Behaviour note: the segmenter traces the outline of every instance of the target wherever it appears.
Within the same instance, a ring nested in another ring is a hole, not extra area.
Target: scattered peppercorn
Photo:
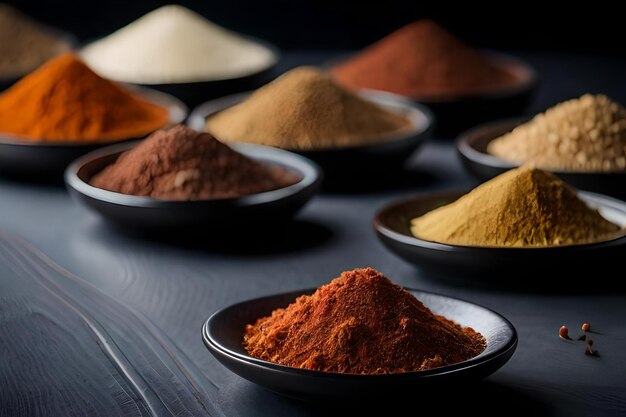
[[[568,328],[564,325],[560,327],[559,332],[559,337],[566,340],[571,340],[568,333]]]
[[[582,331],[584,332],[588,332],[590,329],[590,324],[586,322],[582,324]]]
[[[585,334],[582,334],[577,340],[581,341],[585,341],[587,337]]]

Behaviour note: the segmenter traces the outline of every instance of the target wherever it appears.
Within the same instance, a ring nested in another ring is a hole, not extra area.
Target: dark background
[[[501,2],[501,7],[478,7],[475,2],[426,2],[415,0],[390,0],[371,2],[328,0],[205,0],[177,2],[202,14],[210,20],[226,27],[271,41],[283,49],[349,49],[363,47],[406,23],[425,17],[435,19],[463,38],[479,46],[508,49],[559,50],[624,56],[626,50],[622,16],[607,5],[593,4],[580,8],[573,4],[561,5],[559,10],[552,12],[543,4]],[[82,41],[105,35],[169,1],[126,0],[122,1],[19,0],[9,2],[33,17],[72,32]]]

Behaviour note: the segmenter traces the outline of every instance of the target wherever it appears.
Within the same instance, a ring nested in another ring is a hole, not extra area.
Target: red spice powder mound
[[[450,320],[434,314],[411,294],[371,267],[344,272],[330,283],[321,287],[313,294],[300,296],[288,307],[275,310],[271,315],[246,326],[244,337],[244,346],[248,353],[255,357],[288,366],[328,372],[356,374],[386,374],[425,370],[456,363],[475,357],[486,348],[486,340],[470,327],[464,328]]]
[[[462,42],[436,23],[429,20],[420,20],[398,30],[370,46],[359,54],[332,69],[331,73],[338,82],[349,88],[366,88],[382,90],[417,98],[430,98],[467,95],[474,93],[500,89],[512,86],[520,81],[512,71],[486,57],[479,51]]]

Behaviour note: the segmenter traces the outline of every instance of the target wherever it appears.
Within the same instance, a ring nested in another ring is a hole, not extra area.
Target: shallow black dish
[[[165,93],[173,95],[181,100],[191,108],[197,106],[205,101],[244,91],[255,89],[267,83],[277,76],[276,72],[276,68],[280,60],[280,53],[277,47],[265,41],[255,38],[245,37],[250,41],[261,45],[271,51],[274,57],[274,61],[267,67],[253,73],[235,77],[194,82],[149,84],[141,84],[139,85],[161,91]]]
[[[484,181],[488,180],[518,165],[508,162],[488,153],[487,148],[490,142],[528,120],[529,119],[512,119],[488,123],[474,128],[462,134],[457,141],[457,149],[465,167],[478,178]],[[616,172],[577,172],[548,170],[567,182],[580,189],[606,194],[622,198],[626,198],[626,171]]]
[[[157,231],[183,233],[205,229],[221,229],[232,230],[250,225],[261,224],[266,225],[288,220],[318,191],[321,179],[321,175],[317,166],[304,158],[286,151],[252,144],[239,144],[231,145],[235,150],[248,156],[265,162],[280,165],[300,175],[302,179],[293,185],[272,191],[237,198],[193,201],[169,201],[117,193],[93,187],[88,182],[92,176],[116,160],[121,153],[133,147],[137,143],[125,143],[98,150],[82,157],[70,165],[65,172],[65,182],[70,193],[75,199],[98,213],[113,224],[132,231]]]
[[[413,236],[410,230],[410,220],[438,207],[452,202],[464,194],[457,192],[418,196],[390,204],[379,211],[374,217],[373,226],[379,238],[386,247],[397,255],[421,268],[432,270],[440,274],[439,278],[464,277],[473,277],[484,281],[496,280],[504,282],[516,283],[511,277],[523,277],[519,284],[545,283],[547,285],[589,272],[596,280],[601,270],[609,270],[613,266],[618,266],[626,250],[626,230],[611,240],[587,244],[536,248],[472,247],[439,243],[420,239]],[[579,191],[578,196],[590,206],[598,209],[605,218],[626,228],[626,203],[601,195]],[[549,281],[544,280],[547,276],[551,277]]]
[[[389,110],[406,115],[412,121],[412,129],[380,143],[371,145],[313,150],[290,150],[315,161],[324,169],[325,177],[332,182],[354,181],[392,169],[397,169],[401,168],[405,160],[425,141],[430,137],[435,122],[431,112],[423,106],[413,103],[404,97],[384,92],[369,90],[362,90],[358,93],[363,97]],[[244,101],[251,93],[247,92],[226,97],[208,102],[197,107],[190,115],[188,121],[189,126],[197,130],[205,130],[205,122],[210,116]]]
[[[408,290],[434,312],[453,320],[464,326],[470,326],[483,335],[488,343],[486,350],[472,359],[456,364],[425,371],[385,375],[364,375],[329,373],[288,367],[255,358],[247,354],[242,345],[245,326],[271,313],[274,309],[285,307],[301,294],[311,293],[315,290],[308,290],[270,296],[242,302],[217,311],[202,326],[203,341],[211,353],[226,367],[240,376],[283,395],[312,401],[323,400],[369,400],[414,393],[416,389],[439,386],[438,384],[479,380],[491,374],[501,367],[510,359],[517,345],[517,336],[513,325],[502,316],[486,308],[466,301],[418,290]]]
[[[130,138],[120,141],[107,141],[91,143],[69,142],[43,142],[24,139],[8,134],[0,133],[0,172],[16,177],[36,180],[40,179],[44,180],[61,175],[68,164],[80,156],[99,148],[115,143],[120,143],[139,138]],[[142,88],[134,90],[136,94],[149,101],[169,109],[171,125],[183,122],[187,114],[187,107],[177,99],[163,93]]]

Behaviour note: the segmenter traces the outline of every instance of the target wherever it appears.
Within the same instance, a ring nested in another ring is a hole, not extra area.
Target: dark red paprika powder
[[[364,268],[342,273],[340,277],[321,287],[313,294],[299,297],[287,307],[275,310],[270,316],[261,318],[245,328],[244,347],[254,357],[293,367],[330,372],[357,374],[386,374],[425,370],[464,361],[481,353],[486,348],[486,340],[469,326],[465,328],[441,316],[435,315],[411,294],[372,268]]]

